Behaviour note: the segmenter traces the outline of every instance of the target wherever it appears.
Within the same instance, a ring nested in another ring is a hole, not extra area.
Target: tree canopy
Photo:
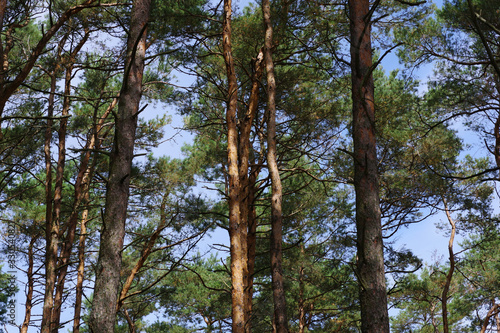
[[[0,215],[2,271],[0,281],[0,332],[176,332],[319,332],[495,332],[500,330],[500,230],[498,213],[500,161],[500,3],[495,0],[446,0],[439,2],[408,0],[275,1],[185,1],[117,0],[28,1],[0,0]],[[418,239],[419,247],[406,247],[405,240],[415,238],[415,228],[424,228],[428,238]],[[441,252],[421,258],[416,254],[439,248]],[[175,157],[166,144],[183,152]]]

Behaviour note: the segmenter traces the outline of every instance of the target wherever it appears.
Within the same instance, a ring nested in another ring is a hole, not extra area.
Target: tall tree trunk
[[[500,168],[500,114],[498,114],[497,117],[494,128],[495,143],[494,152],[494,156],[496,164],[497,167]],[[498,178],[500,179],[500,170]]]
[[[351,69],[353,110],[354,174],[354,183],[356,195],[357,258],[357,273],[360,289],[361,323],[362,332],[389,332],[389,319],[387,307],[387,298],[384,269],[384,262],[379,195],[379,183],[378,178],[375,129],[374,90],[372,71],[371,28],[371,12],[369,6],[369,0],[349,0],[350,29],[351,41]]]
[[[253,276],[255,263],[256,235],[256,230],[257,224],[254,207],[255,191],[255,187],[258,169],[252,167],[249,174],[250,149],[251,145],[250,138],[251,130],[257,111],[259,98],[260,82],[263,70],[263,50],[260,50],[257,56],[254,60],[252,78],[252,86],[246,113],[244,118],[240,120],[240,131],[238,148],[239,174],[241,193],[241,208],[240,213],[242,226],[247,226],[247,238],[242,240],[246,242],[247,252],[247,279],[245,283],[245,301],[244,308],[245,314],[246,332],[251,332],[251,322],[253,291]]]
[[[57,79],[55,73],[51,73],[51,85],[48,106],[48,110],[47,125],[45,133],[45,141],[44,150],[46,169],[45,197],[46,211],[46,220],[45,224],[46,240],[45,267],[45,290],[42,314],[41,333],[48,333],[50,328],[51,318],[53,303],[53,294],[56,277],[56,271],[58,244],[58,238],[59,230],[58,225],[54,223],[53,212],[52,177],[51,145],[53,118],[55,92]]]
[[[0,0],[0,31],[3,31],[4,16],[7,6],[7,0]],[[3,45],[1,42],[1,36],[0,38],[0,55],[2,55]]]
[[[6,45],[4,45],[3,37],[4,17],[7,6],[7,0],[0,0],[0,30],[1,34],[0,35],[0,88],[4,86],[5,82],[6,71],[7,71],[9,64],[8,59],[9,47]],[[7,43],[8,40],[6,36],[11,34],[6,34],[5,38]]]
[[[96,124],[97,116],[97,108],[94,113],[94,125],[93,132],[88,139],[85,147],[86,151],[82,158],[79,171],[75,185],[75,200],[73,206],[73,210],[70,216],[68,224],[72,224],[74,219],[78,219],[78,208],[82,199],[85,206],[89,204],[89,197],[90,183],[93,177],[93,172],[97,161],[94,157],[92,165],[88,165],[92,150],[100,148],[100,143],[99,134],[107,118],[118,102],[118,98],[114,98],[98,122]],[[73,333],[79,333],[82,302],[85,261],[86,225],[88,218],[88,207],[84,208],[80,222],[80,232],[78,250],[78,257],[77,278],[75,302],[75,311],[73,323]],[[67,253],[66,244],[65,249],[62,253]]]
[[[52,333],[57,333],[59,328],[65,282],[70,259],[75,239],[81,204],[84,198],[87,197],[93,172],[93,166],[89,165],[91,155],[91,151],[96,147],[96,136],[92,135],[88,140],[85,146],[86,150],[82,157],[74,187],[74,196],[72,210],[65,226],[66,234],[60,252],[60,256],[58,264],[59,270],[57,278],[57,284],[54,299],[54,307],[52,317],[53,324],[51,328]],[[100,131],[105,120],[116,104],[116,99],[114,99],[100,120],[96,131]],[[66,116],[69,109],[69,100],[64,104],[63,111],[63,116]],[[72,71],[72,66],[66,70],[67,80],[71,79]],[[69,96],[70,92],[70,83],[68,80],[65,91],[65,96]],[[61,238],[64,231],[60,231],[60,238]]]
[[[248,193],[247,197],[248,213],[248,229],[247,240],[248,262],[248,275],[247,282],[245,312],[246,312],[247,324],[246,331],[247,333],[251,332],[251,319],[253,303],[253,276],[255,269],[256,245],[256,231],[258,222],[257,221],[256,212],[254,204],[255,200],[256,184],[256,180],[258,173],[257,167],[252,169],[248,182]]]
[[[284,333],[288,332],[288,323],[286,313],[286,304],[282,268],[282,187],[281,180],[277,163],[276,135],[276,104],[275,100],[276,90],[276,86],[274,68],[274,63],[272,58],[273,36],[273,29],[271,21],[270,0],[262,0],[262,9],[265,28],[265,63],[267,78],[267,109],[268,117],[267,140],[267,162],[269,173],[271,180],[272,193],[271,200],[271,233],[270,248],[273,298],[274,302],[274,320],[277,333]]]
[[[306,317],[305,301],[304,296],[304,273],[305,269],[304,265],[302,261],[305,253],[304,247],[304,243],[300,242],[301,262],[299,270],[299,298],[298,302],[299,312],[299,329],[298,333],[305,333],[307,328]],[[299,237],[302,237],[302,232],[299,232]]]
[[[85,243],[87,234],[86,233],[86,224],[88,220],[88,209],[85,209],[82,213],[80,232],[79,240],[78,253],[77,281],[76,286],[75,305],[73,325],[73,333],[79,333],[80,325],[82,303],[85,261]]]
[[[96,270],[93,305],[90,315],[89,327],[93,333],[101,332],[106,333],[113,332],[116,318],[116,309],[119,289],[122,251],[125,233],[125,224],[127,213],[131,167],[134,153],[134,146],[139,106],[142,94],[142,83],[146,45],[146,28],[150,13],[151,0],[134,0],[131,15],[131,24],[127,44],[124,79],[121,91],[115,125],[115,135],[110,160],[109,178],[107,184],[105,211],[101,233],[99,255]]]
[[[246,284],[248,277],[247,254],[247,226],[241,222],[241,187],[239,178],[238,161],[238,139],[237,116],[237,81],[232,53],[231,27],[232,7],[232,0],[224,0],[224,11],[222,40],[224,61],[225,61],[228,83],[227,107],[226,114],[228,145],[227,151],[228,157],[228,192],[229,214],[230,253],[231,257],[231,274],[232,290],[231,294],[232,304],[232,333],[244,333],[246,324],[245,305],[245,294]]]
[[[31,311],[33,303],[34,279],[33,268],[34,264],[33,253],[33,249],[34,245],[38,238],[38,235],[36,235],[31,238],[28,248],[28,268],[27,273],[28,283],[27,281],[28,288],[26,296],[25,309],[25,317],[20,329],[20,333],[27,333],[30,322],[31,316]]]
[[[66,152],[66,142],[67,126],[70,106],[71,82],[75,58],[87,40],[89,35],[88,29],[85,29],[85,34],[70,55],[69,59],[70,63],[67,66],[65,76],[65,84],[61,123],[58,131],[59,141],[58,161],[56,175],[56,180],[54,198],[54,205],[55,223],[60,224],[60,215],[62,200],[62,193]],[[73,212],[67,227],[69,229],[67,238],[61,250],[61,257],[58,264],[59,269],[56,289],[54,297],[54,304],[51,319],[51,332],[57,333],[59,329],[60,316],[63,299],[64,286],[67,269],[77,223],[77,209],[81,200],[80,189],[83,176],[80,169],[75,186],[75,201],[77,205],[73,207]],[[60,229],[59,238],[62,238],[62,233]],[[87,169],[86,164],[83,169]]]
[[[443,288],[441,299],[442,308],[443,326],[443,333],[449,333],[449,327],[447,306],[448,300],[448,294],[452,279],[455,267],[455,262],[453,249],[453,245],[456,229],[455,223],[452,218],[448,207],[446,199],[443,198],[443,201],[446,215],[449,223],[451,227],[451,232],[448,247],[450,266],[449,270],[447,274],[445,284]]]

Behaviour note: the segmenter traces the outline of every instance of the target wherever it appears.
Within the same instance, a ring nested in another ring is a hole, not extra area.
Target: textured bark
[[[500,113],[497,117],[495,124],[494,130],[495,142],[494,155],[496,164],[500,169]],[[500,178],[500,172],[499,174],[499,180]]]
[[[272,189],[271,202],[271,227],[270,254],[274,308],[274,321],[277,333],[284,333],[288,332],[288,323],[286,313],[286,303],[283,278],[282,264],[282,186],[277,161],[276,136],[276,104],[275,100],[276,90],[276,86],[274,68],[274,63],[272,58],[273,36],[273,30],[271,21],[270,0],[262,0],[262,9],[265,28],[265,62],[267,85],[267,111],[268,115],[267,124],[267,162]]]
[[[307,327],[306,323],[304,295],[304,289],[303,276],[304,268],[302,265],[299,270],[299,298],[298,302],[299,314],[299,333],[304,333]]]
[[[0,0],[0,31],[3,31],[3,28],[4,16],[7,4],[7,0]],[[4,49],[1,47],[2,45],[2,43],[0,43],[0,49],[0,50]],[[1,51],[0,54],[1,56]]]
[[[33,236],[30,241],[28,248],[28,265],[27,276],[28,280],[27,285],[28,287],[26,296],[25,307],[25,317],[20,329],[20,333],[27,333],[31,317],[31,311],[33,303],[34,279],[33,268],[34,264],[33,253],[33,249],[34,245],[37,240],[38,236]]]
[[[79,170],[75,184],[75,199],[73,205],[73,209],[68,221],[68,233],[67,240],[61,253],[61,258],[68,258],[71,253],[71,249],[73,240],[68,238],[74,237],[74,230],[72,236],[70,235],[72,230],[72,225],[77,223],[79,208],[83,200],[86,206],[89,201],[89,194],[90,184],[95,166],[96,160],[94,159],[92,165],[88,165],[93,149],[98,149],[100,146],[99,134],[106,120],[111,112],[117,104],[118,98],[114,98],[98,122],[94,126],[93,133],[88,139],[85,147],[86,151],[82,158]],[[84,208],[80,222],[80,231],[78,251],[78,259],[77,278],[75,302],[75,312],[73,324],[73,333],[79,333],[82,302],[85,260],[86,225],[88,217],[88,208]],[[93,117],[98,117],[96,112]],[[64,272],[61,270],[60,275]]]
[[[252,168],[249,175],[250,148],[251,144],[250,139],[251,128],[257,112],[259,97],[260,80],[262,76],[263,68],[263,52],[261,49],[254,61],[252,78],[252,86],[247,109],[245,116],[240,122],[239,149],[238,153],[239,165],[239,174],[241,194],[241,205],[240,210],[241,224],[247,228],[247,236],[246,240],[247,254],[247,268],[248,272],[244,290],[245,294],[245,301],[244,308],[245,314],[246,332],[251,332],[251,322],[253,291],[253,276],[255,263],[256,235],[257,222],[254,207],[256,178],[258,173],[258,168]]]
[[[125,230],[129,192],[130,177],[133,155],[139,105],[142,93],[142,83],[146,45],[146,27],[149,17],[151,0],[136,0],[133,4],[131,15],[131,25],[127,42],[127,49],[125,65],[124,81],[121,90],[115,124],[115,133],[113,147],[110,158],[110,167],[107,185],[105,210],[100,241],[99,255],[96,270],[96,277],[94,289],[94,297],[89,324],[91,332],[96,333],[100,332],[107,333],[113,332],[116,318],[116,310],[120,280],[121,261]]]
[[[248,262],[248,276],[246,285],[245,311],[247,320],[246,331],[247,333],[251,332],[251,319],[253,303],[252,304],[253,296],[253,275],[255,271],[256,243],[257,218],[254,203],[255,199],[257,171],[252,169],[248,182],[248,197],[247,201],[248,207],[248,229],[247,240]]]
[[[86,29],[85,34],[69,56],[69,62],[67,65],[65,76],[65,84],[61,123],[58,131],[59,141],[59,153],[56,176],[56,181],[54,197],[54,203],[55,223],[59,224],[62,199],[62,193],[66,151],[66,136],[69,111],[71,103],[70,97],[71,91],[71,82],[75,58],[87,40],[89,35],[88,29]],[[75,186],[75,204],[67,227],[68,233],[64,244],[61,250],[60,259],[58,265],[59,269],[52,313],[50,330],[54,333],[58,332],[59,328],[61,309],[62,305],[65,279],[68,267],[68,263],[74,238],[76,228],[78,213],[78,207],[82,197],[81,185],[84,174],[80,171],[87,170],[88,160],[84,160],[85,165],[80,167],[80,169]],[[63,237],[60,231],[59,238]]]
[[[65,227],[66,231],[66,235],[60,253],[58,265],[59,269],[57,279],[57,284],[54,299],[54,307],[52,317],[53,324],[51,330],[54,333],[58,332],[63,299],[63,295],[67,272],[76,234],[76,228],[78,223],[80,208],[83,200],[88,196],[93,170],[93,165],[89,165],[92,150],[98,146],[96,143],[96,136],[92,135],[88,140],[85,146],[86,150],[82,157],[74,187],[74,197],[72,210]],[[114,99],[100,120],[96,127],[97,133],[102,128],[103,124],[110,112],[116,104],[117,99]]]
[[[387,306],[387,299],[384,269],[384,263],[379,195],[379,183],[378,178],[375,131],[374,88],[372,73],[371,27],[371,18],[368,0],[349,0],[350,29],[351,41],[351,68],[353,113],[354,173],[354,183],[356,195],[357,258],[357,273],[360,290],[361,324],[362,332],[376,333],[381,332],[389,332],[389,320]]]
[[[299,312],[299,333],[305,333],[307,328],[306,315],[305,305],[304,292],[304,272],[305,268],[303,264],[302,263],[299,269],[299,298],[298,302]],[[302,241],[300,245],[301,254],[303,255],[305,251],[304,250],[304,245]],[[302,237],[301,233],[298,234]]]
[[[444,206],[448,221],[451,227],[451,232],[448,247],[450,266],[449,270],[447,274],[441,297],[442,312],[443,322],[443,333],[449,333],[448,313],[447,308],[449,287],[450,287],[455,267],[455,262],[453,249],[453,245],[456,229],[455,223],[452,218],[446,201],[443,197]]]
[[[73,333],[79,333],[80,325],[81,313],[82,305],[83,289],[85,262],[85,254],[86,230],[86,225],[88,218],[88,209],[85,209],[82,213],[80,232],[78,251],[77,283],[76,284],[75,306],[75,310],[73,324]]]
[[[227,72],[228,86],[226,117],[228,142],[227,155],[228,153],[228,186],[229,220],[230,249],[231,259],[231,274],[232,290],[231,294],[232,304],[232,333],[241,333],[245,332],[246,317],[245,312],[245,286],[248,278],[247,255],[247,226],[241,223],[241,188],[239,179],[238,160],[238,140],[237,117],[237,81],[232,53],[231,30],[232,4],[231,0],[224,0],[224,10],[223,31],[222,35],[223,41],[223,54]]]
[[[45,139],[44,150],[46,169],[45,196],[46,206],[46,219],[45,226],[46,236],[45,273],[45,289],[42,313],[41,332],[48,333],[50,329],[51,318],[53,303],[53,295],[56,278],[56,271],[58,244],[59,226],[55,223],[53,215],[52,173],[51,150],[50,148],[51,144],[53,120],[52,120],[54,108],[54,99],[57,81],[56,74],[52,72],[51,77],[51,86],[48,104],[47,121],[47,125],[45,133]]]
[[[5,72],[8,68],[8,56],[9,48],[4,42],[2,37],[4,24],[4,16],[7,5],[7,0],[0,0],[0,33],[0,48],[0,87],[3,87],[5,83]],[[6,31],[5,36],[6,41],[8,41],[8,37],[10,34]]]

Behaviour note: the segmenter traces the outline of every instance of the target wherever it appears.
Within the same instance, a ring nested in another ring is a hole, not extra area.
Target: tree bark
[[[136,333],[135,323],[134,322],[130,316],[126,308],[125,310],[124,308],[123,313],[127,321],[129,329],[129,333]]]
[[[44,150],[46,169],[45,196],[46,210],[45,214],[46,218],[45,224],[46,240],[45,267],[45,289],[42,313],[41,332],[46,333],[50,332],[51,317],[53,305],[53,295],[56,279],[56,271],[58,247],[58,243],[59,227],[54,218],[53,213],[52,172],[51,149],[51,145],[53,121],[52,119],[54,110],[56,86],[57,80],[56,74],[57,68],[50,74],[51,85],[48,104],[47,121],[47,125],[45,133],[45,139]],[[59,55],[56,59],[60,59]]]
[[[299,298],[298,302],[299,314],[299,319],[298,323],[299,329],[298,333],[305,333],[307,328],[305,303],[304,290],[304,275],[305,268],[303,262],[302,262],[305,251],[303,242],[300,243],[301,261],[299,271]],[[299,237],[302,237],[302,232],[299,232]]]
[[[8,68],[8,47],[5,48],[2,33],[3,35],[4,19],[5,13],[7,6],[7,0],[0,0],[0,33],[1,31],[0,38],[0,87],[3,87],[5,83],[5,75]],[[9,34],[6,34],[6,38],[7,36]]]
[[[53,324],[51,329],[52,333],[57,333],[59,328],[60,318],[62,307],[64,287],[70,259],[76,234],[76,230],[79,218],[80,209],[82,202],[88,195],[93,172],[93,165],[89,165],[92,150],[100,144],[96,140],[96,135],[92,135],[88,140],[85,146],[86,150],[82,157],[74,187],[74,198],[71,212],[65,227],[66,231],[66,236],[61,247],[58,265],[59,269],[57,279],[57,284],[54,299],[54,307],[52,316],[53,320]],[[99,132],[104,122],[109,114],[116,104],[117,99],[114,99],[100,120],[96,127],[96,131]],[[61,238],[64,231],[61,231]],[[69,93],[64,95],[69,96]]]
[[[256,231],[258,222],[257,221],[256,212],[254,204],[255,200],[256,184],[256,180],[258,173],[258,168],[252,168],[248,182],[248,197],[247,201],[248,209],[248,229],[247,240],[248,262],[248,276],[246,284],[246,297],[245,310],[247,321],[246,333],[251,333],[251,318],[253,306],[253,277],[255,270],[256,244]]]
[[[354,175],[354,183],[356,195],[357,258],[357,273],[360,289],[361,325],[362,332],[389,332],[389,319],[387,307],[387,298],[384,269],[384,262],[379,195],[379,183],[378,178],[375,129],[374,90],[372,71],[371,28],[371,13],[368,0],[349,0],[350,29],[351,43],[351,70],[353,111]]]
[[[251,332],[251,322],[253,291],[253,276],[255,263],[256,235],[257,222],[254,207],[256,178],[259,171],[258,168],[252,167],[249,174],[250,149],[251,145],[250,138],[251,130],[257,111],[259,98],[260,82],[263,70],[263,50],[260,50],[257,56],[254,60],[252,78],[252,86],[249,99],[248,106],[245,116],[240,122],[239,149],[238,153],[239,167],[239,174],[241,193],[241,208],[240,213],[242,225],[247,227],[247,237],[245,241],[247,249],[247,268],[248,272],[245,284],[245,302],[244,306],[246,327],[245,329],[247,333]]]
[[[90,183],[93,177],[93,171],[95,167],[96,160],[94,159],[92,165],[88,165],[92,150],[100,147],[100,143],[99,134],[107,118],[118,102],[118,97],[114,99],[96,124],[97,110],[95,110],[94,117],[94,127],[93,132],[87,141],[85,154],[83,155],[75,185],[75,200],[73,206],[73,210],[67,223],[71,226],[75,222],[78,217],[78,208],[83,199],[84,205],[88,205],[89,201],[89,195]],[[77,278],[75,302],[75,311],[73,323],[73,333],[79,333],[83,291],[85,260],[86,225],[88,218],[88,207],[83,210],[80,222],[80,232],[78,250],[78,257]],[[70,253],[71,248],[68,248],[65,243],[63,253]],[[61,257],[65,257],[62,253]]]
[[[227,153],[228,155],[228,192],[229,214],[230,253],[231,257],[231,274],[232,290],[231,294],[232,304],[232,333],[244,333],[246,324],[245,303],[245,294],[246,284],[248,277],[247,254],[247,226],[242,223],[241,218],[241,187],[239,178],[238,159],[238,139],[237,116],[237,94],[238,92],[234,61],[232,54],[231,26],[232,10],[232,0],[224,0],[224,7],[223,30],[222,34],[223,54],[227,74],[228,84],[226,116],[228,143]]]
[[[142,83],[146,45],[146,28],[150,13],[151,0],[134,0],[131,15],[131,24],[127,44],[124,79],[119,99],[118,112],[116,116],[114,141],[110,159],[109,177],[107,185],[105,211],[101,233],[99,255],[96,270],[93,305],[90,315],[89,325],[91,332],[96,333],[100,332],[107,333],[113,332],[116,318],[116,309],[119,289],[122,251],[125,233],[130,179],[139,106],[142,94]]]
[[[497,167],[500,168],[500,113],[497,117],[494,128],[495,143],[494,152],[494,156]],[[500,179],[500,171],[499,174],[498,178]]]
[[[73,333],[79,333],[80,325],[82,303],[85,261],[85,243],[87,234],[86,233],[86,225],[88,218],[88,209],[85,209],[82,213],[80,232],[79,240],[78,253],[77,281],[76,285],[75,306],[73,324]]]
[[[66,151],[66,140],[68,116],[71,103],[70,97],[71,91],[71,82],[75,58],[89,37],[89,31],[85,28],[85,34],[70,55],[70,62],[67,66],[65,76],[65,84],[61,123],[58,132],[59,139],[58,152],[58,158],[54,199],[54,217],[55,223],[59,225],[62,200],[62,193]],[[81,185],[84,175],[81,171],[87,169],[88,160],[84,160],[87,164],[80,168],[75,187],[75,203],[68,225],[68,235],[62,247],[58,264],[59,270],[57,278],[57,283],[54,298],[54,303],[51,318],[50,330],[54,333],[59,331],[60,316],[63,298],[65,279],[68,267],[68,263],[74,239],[77,221],[78,211],[78,207],[81,201]],[[62,233],[61,231],[58,238],[62,238]]]
[[[271,227],[270,254],[274,308],[274,320],[277,333],[284,333],[288,332],[288,324],[286,312],[286,303],[282,267],[282,185],[277,162],[276,133],[276,103],[275,99],[276,91],[276,85],[274,67],[274,63],[272,58],[273,38],[273,30],[271,19],[270,0],[262,0],[262,7],[263,17],[265,28],[265,44],[264,48],[267,85],[267,111],[268,115],[267,124],[267,161],[272,190],[271,201]]]
[[[443,333],[449,333],[448,313],[447,308],[448,298],[448,294],[452,279],[455,267],[455,262],[453,249],[453,245],[456,229],[455,223],[452,218],[447,204],[447,201],[443,198],[444,207],[447,218],[451,227],[451,232],[448,247],[450,266],[450,268],[447,274],[445,284],[443,288],[441,299],[442,308],[443,326]]]
[[[498,311],[498,305],[497,307],[497,311],[495,315],[496,328],[497,332],[498,333],[500,333],[500,318],[499,313],[500,311]]]
[[[28,283],[28,290],[26,295],[25,310],[25,317],[20,329],[20,333],[27,333],[30,322],[31,316],[31,311],[33,303],[34,279],[33,268],[34,264],[33,253],[33,249],[34,245],[38,238],[38,235],[36,235],[31,237],[30,243],[28,247],[28,268],[27,273]]]

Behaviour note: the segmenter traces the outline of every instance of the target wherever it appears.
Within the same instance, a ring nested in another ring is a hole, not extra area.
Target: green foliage
[[[218,257],[212,256],[205,260],[197,259],[190,264],[184,265],[184,269],[178,270],[169,275],[163,282],[159,290],[160,294],[160,304],[165,314],[170,317],[176,320],[172,323],[184,327],[185,331],[181,330],[178,332],[190,332],[206,325],[205,332],[210,332],[213,330],[227,328],[227,319],[230,318],[231,312],[230,306],[231,302],[230,289],[230,277],[227,273],[225,266],[218,262]]]
[[[462,148],[462,144],[456,133],[447,126],[443,119],[445,115],[436,110],[426,97],[419,97],[416,92],[419,83],[408,78],[397,78],[397,72],[393,72],[387,77],[377,72],[375,74],[378,145],[382,214],[386,228],[394,230],[398,228],[403,224],[418,221],[422,218],[421,211],[426,208],[435,206],[441,199],[441,195],[447,191],[446,182],[441,176],[449,173],[457,167],[458,155]]]
[[[12,320],[12,317],[9,316],[9,310],[12,309],[11,302],[15,301],[15,294],[17,291],[17,285],[15,290],[13,288],[13,284],[11,283],[12,275],[3,272],[3,268],[4,267],[0,266],[0,323],[2,326],[6,326],[8,322]]]
[[[464,252],[457,265],[458,274],[454,275],[450,288],[448,305],[450,328],[453,332],[475,332],[480,331],[487,313],[495,302],[495,295],[499,293],[498,274],[499,263],[498,256],[498,234],[492,235],[491,233],[487,236],[473,235],[461,245],[469,251]],[[393,295],[393,303],[400,311],[392,320],[392,329],[396,332],[407,332],[411,331],[428,332],[434,332],[442,329],[441,310],[441,295],[448,266],[436,264],[422,270],[420,274],[409,274],[399,281],[398,292]]]

